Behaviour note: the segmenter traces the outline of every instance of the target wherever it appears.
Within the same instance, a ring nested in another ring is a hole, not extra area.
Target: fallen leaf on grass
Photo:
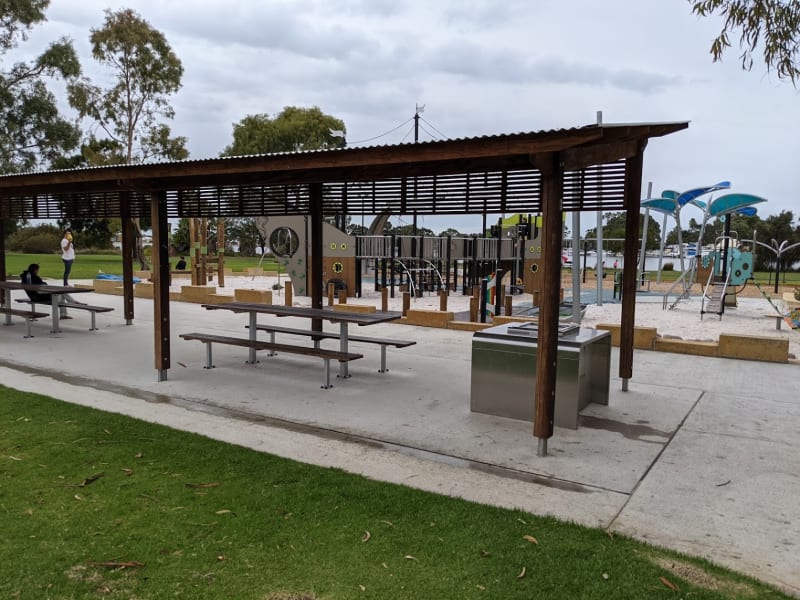
[[[136,561],[104,561],[100,562],[90,561],[88,564],[95,567],[114,568],[136,568],[145,567],[144,563]]]
[[[728,480],[722,483],[716,484],[716,487],[722,487],[727,485],[731,483],[732,480]]]
[[[614,535],[612,531],[608,530],[607,529],[606,534],[609,539],[614,539]]]
[[[609,575],[607,573],[603,573],[601,576],[604,580],[608,580],[609,579]]]
[[[32,516],[33,514],[33,513],[32,509],[28,509],[23,513],[29,516]]]
[[[221,484],[218,482],[212,482],[208,483],[200,483],[196,484],[190,483],[185,484],[186,488],[200,489],[217,487]]]
[[[383,561],[382,565],[384,569],[388,569],[388,567],[386,563],[384,562]]]
[[[143,457],[143,453],[141,452],[139,452],[135,454],[135,458],[139,459]]]
[[[484,590],[486,589],[485,586],[478,584],[477,583],[476,588],[480,590]]]
[[[480,554],[481,557],[484,558],[491,556],[491,552],[483,550]]]
[[[10,455],[7,457],[15,461],[21,461],[24,459]]]
[[[529,535],[525,535],[524,534],[523,539],[531,543],[538,545],[538,540],[533,536]]]
[[[223,509],[216,511],[215,515],[216,514],[219,515],[231,513],[232,511],[228,509]]]
[[[79,501],[84,499],[83,498],[77,494],[75,494],[74,497],[74,499],[79,500]]]
[[[521,523],[525,525],[527,525],[527,522],[520,518],[517,518],[516,520]]]
[[[101,472],[86,478],[79,484],[82,488],[92,483],[100,478],[104,476],[105,472]]]
[[[103,429],[104,433],[106,433],[108,435],[112,435],[112,432],[111,431],[107,429]]]
[[[381,523],[385,524],[390,527],[394,527],[394,524],[391,522],[387,520],[382,520]]]
[[[359,587],[362,592],[364,592],[366,591],[366,587],[363,585],[359,584]]]
[[[405,559],[417,561],[417,558],[411,555],[408,555],[404,556]]]
[[[133,474],[133,470],[128,468],[122,468],[121,471],[127,476],[129,476]]]
[[[678,587],[666,578],[662,576],[659,579],[664,585],[670,589],[675,592],[679,591]]]
[[[526,567],[523,566],[522,570],[521,571],[517,577],[519,579],[524,578],[526,574]]]
[[[368,542],[371,538],[371,533],[368,531],[364,531],[364,532],[361,539],[362,543],[364,543]]]
[[[221,554],[217,556],[217,560],[220,561],[224,561],[226,560],[226,556],[225,558],[224,554]]]
[[[178,365],[182,367],[187,368],[187,367],[184,363],[180,362],[177,362]]]

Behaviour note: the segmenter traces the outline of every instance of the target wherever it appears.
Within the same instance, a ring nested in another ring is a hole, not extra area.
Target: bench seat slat
[[[10,314],[8,315],[23,317],[32,319],[45,318],[49,316],[47,313],[45,313],[29,310],[22,310],[10,308],[0,307],[0,314]]]
[[[212,334],[198,333],[190,333],[188,334],[181,334],[180,337],[186,340],[197,340],[205,342],[219,343],[229,345],[252,348],[259,350],[267,350],[313,356],[325,359],[336,360],[340,362],[346,362],[357,359],[364,358],[361,354],[309,347],[304,347],[260,341],[254,341],[244,338],[237,338]]]
[[[283,327],[264,324],[257,324],[256,329],[260,331],[291,334],[324,339],[340,339],[340,334],[331,332],[321,332]],[[399,348],[404,348],[416,344],[416,341],[401,340],[395,339],[384,339],[353,335],[348,335],[348,340],[352,342],[357,342],[370,343],[393,346]]]

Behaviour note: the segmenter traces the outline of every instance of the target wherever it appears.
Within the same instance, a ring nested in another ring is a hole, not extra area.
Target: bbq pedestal
[[[537,323],[501,325],[476,332],[472,340],[471,411],[529,421],[533,421],[535,408],[535,389],[538,342]],[[610,332],[584,328],[571,324],[561,324],[559,328],[554,422],[556,426],[576,429],[578,425],[578,412],[591,402],[607,405],[609,394],[611,337]]]

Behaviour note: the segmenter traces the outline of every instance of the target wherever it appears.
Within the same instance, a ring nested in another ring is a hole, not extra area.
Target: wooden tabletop
[[[92,292],[95,291],[91,288],[78,288],[69,286],[65,286],[45,284],[24,284],[14,281],[0,281],[0,289],[16,290],[35,291],[42,293],[57,294],[66,294]]]
[[[328,309],[318,309],[307,307],[296,307],[240,302],[232,302],[223,304],[202,304],[204,308],[211,310],[229,310],[235,312],[254,312],[262,314],[270,314],[278,316],[289,316],[309,318],[319,318],[334,322],[341,322],[354,323],[361,326],[392,321],[401,317],[400,313],[385,312],[363,313],[336,311]]]

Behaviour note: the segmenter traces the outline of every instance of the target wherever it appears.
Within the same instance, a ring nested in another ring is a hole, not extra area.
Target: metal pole
[[[637,280],[640,286],[643,281],[643,277],[646,258],[646,250],[647,236],[649,221],[649,208],[646,208],[645,213],[642,231],[642,237],[640,259],[640,263],[637,275]],[[648,186],[647,199],[651,198],[653,183],[648,181]]]
[[[664,214],[661,234],[659,254],[658,268],[657,273],[657,283],[661,283],[661,278],[663,257],[665,246],[666,233],[666,229],[668,214],[665,212]]]
[[[597,211],[596,239],[597,245],[596,275],[597,279],[597,290],[596,303],[599,307],[603,305],[603,289],[602,285],[603,279],[603,224],[603,216],[602,211]]]
[[[572,290],[572,321],[576,323],[581,323],[581,293],[580,271],[579,267],[580,261],[578,250],[580,243],[580,213],[573,210],[572,215]]]

